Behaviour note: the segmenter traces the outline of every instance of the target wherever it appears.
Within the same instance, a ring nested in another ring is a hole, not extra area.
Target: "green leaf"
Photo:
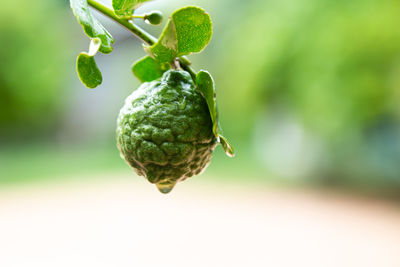
[[[210,113],[211,118],[213,123],[213,131],[216,137],[218,134],[217,135],[218,121],[217,113],[216,98],[216,93],[214,80],[209,72],[202,70],[201,70],[197,73],[196,78],[196,80],[197,86],[207,103]]]
[[[94,88],[101,84],[102,82],[102,76],[100,71],[95,61],[94,56],[92,56],[85,52],[82,52],[78,55],[77,60],[77,69],[78,75],[82,83],[86,86],[90,88]]]
[[[198,7],[190,6],[179,9],[172,14],[159,39],[152,47],[145,47],[146,52],[152,57],[158,61],[163,63],[172,61],[177,57],[194,53],[201,52],[207,45],[210,42],[212,34],[212,24],[210,16],[202,9]]]
[[[145,2],[151,1],[149,0],[113,0],[112,3],[113,8],[116,15],[118,16],[127,17],[132,16],[135,9]]]
[[[110,53],[113,49],[111,45],[115,41],[111,35],[100,23],[91,13],[88,6],[87,0],[70,0],[70,4],[74,14],[78,21],[82,26],[86,34],[91,38],[99,38],[101,41],[101,45],[99,51],[103,53]]]
[[[200,70],[196,76],[196,83],[199,90],[205,99],[207,103],[212,121],[213,125],[213,132],[216,137],[218,141],[222,146],[226,154],[231,157],[235,156],[234,150],[232,146],[222,134],[222,129],[219,124],[216,98],[216,94],[215,83],[211,75],[208,71]]]
[[[152,58],[148,56],[146,56],[142,58],[133,63],[132,68],[132,70],[135,76],[142,82],[149,82],[157,79],[161,77],[164,72],[169,68],[167,64],[161,64],[156,61]]]

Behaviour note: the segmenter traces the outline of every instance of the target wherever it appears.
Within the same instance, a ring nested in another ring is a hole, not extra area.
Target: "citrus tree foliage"
[[[100,48],[99,50],[103,53],[110,53],[113,49],[110,45],[115,42],[111,35],[104,27],[92,14],[89,9],[88,4],[86,0],[70,0],[72,10],[73,10],[74,14],[78,21],[82,26],[85,33],[91,38],[99,38],[101,41]]]
[[[189,7],[181,8],[173,13],[156,44],[150,47],[146,47],[145,49],[148,54],[159,62],[169,62],[180,56],[187,55],[192,53],[201,52],[207,45],[210,42],[212,34],[212,24],[210,16],[201,8],[189,6]]]
[[[154,80],[157,79],[162,76],[163,72],[169,68],[168,64],[162,64],[156,61],[156,60],[149,56],[146,56],[136,61],[132,66],[132,71],[137,78],[142,82],[149,82]]]
[[[94,88],[102,83],[102,76],[100,71],[95,61],[94,56],[99,49],[101,45],[101,40],[98,38],[94,38],[91,42],[88,53],[82,52],[78,55],[77,62],[77,69],[78,75],[82,82],[89,88]]]
[[[213,124],[213,131],[214,135],[218,138],[225,151],[228,156],[233,157],[234,153],[233,148],[228,141],[222,134],[222,129],[220,125],[218,120],[218,116],[216,100],[216,95],[215,84],[213,79],[211,75],[208,71],[201,70],[196,77],[196,82],[199,89],[201,93],[206,100],[209,110]]]
[[[142,4],[150,0],[113,0],[112,3],[113,8],[116,15],[121,16],[131,16],[136,8],[137,8]]]

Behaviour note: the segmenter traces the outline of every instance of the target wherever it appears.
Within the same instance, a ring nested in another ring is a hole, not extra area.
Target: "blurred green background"
[[[191,4],[203,7],[210,13],[214,23],[214,34],[211,43],[202,54],[190,56],[196,69],[208,69],[216,79],[220,118],[225,134],[235,147],[238,156],[229,160],[219,147],[207,172],[220,179],[233,180],[244,183],[250,180],[279,182],[278,183],[345,186],[360,191],[400,193],[400,0],[356,0],[352,1],[304,0],[279,0],[219,1],[203,0],[183,1],[159,0],[140,7],[138,13],[158,8],[167,16],[176,8]],[[97,15],[116,39],[113,54],[95,56],[103,73],[103,85],[93,90],[87,89],[79,82],[75,70],[75,59],[80,51],[86,51],[90,42],[73,16],[67,0],[49,0],[35,1],[8,1],[0,7],[0,154],[0,185],[48,179],[62,179],[76,174],[127,171],[129,167],[119,158],[114,136],[116,117],[125,97],[139,85],[130,70],[130,64],[144,54],[141,43],[127,31],[101,15]],[[138,23],[156,36],[163,28]]]

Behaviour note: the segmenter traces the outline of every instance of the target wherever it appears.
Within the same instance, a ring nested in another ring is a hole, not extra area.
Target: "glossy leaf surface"
[[[173,13],[156,44],[150,47],[145,47],[146,52],[155,59],[160,62],[171,62],[177,57],[194,53],[201,52],[207,45],[210,42],[212,34],[212,24],[210,16],[202,9],[198,7],[190,6],[179,9]]]
[[[146,56],[133,63],[132,67],[132,71],[137,78],[142,82],[149,82],[157,79],[161,77],[162,75],[168,68],[165,64],[161,64],[156,61],[152,58],[148,56]]]
[[[111,35],[102,25],[92,14],[89,9],[88,4],[86,0],[70,0],[70,4],[74,14],[78,21],[82,26],[85,33],[91,38],[99,38],[101,41],[101,45],[99,51],[103,53],[110,53],[113,49],[111,45],[115,41]]]
[[[201,69],[196,76],[196,83],[198,88],[206,100],[210,113],[211,118],[213,123],[213,131],[215,135],[216,136],[217,136],[218,120],[217,114],[216,99],[216,93],[214,81],[210,73],[206,71],[202,70]]]
[[[151,0],[113,0],[112,3],[113,8],[116,15],[124,17],[131,16],[133,15],[134,10],[144,3],[149,1]]]
[[[218,120],[218,115],[216,99],[216,93],[215,84],[211,74],[207,71],[202,70],[197,73],[196,78],[196,83],[199,90],[205,99],[207,103],[210,113],[211,118],[213,123],[213,134],[217,137],[218,141],[222,146],[225,152],[229,157],[233,157],[235,155],[234,150],[232,146],[224,136],[222,136],[222,130]]]
[[[101,84],[102,82],[102,75],[95,61],[94,56],[89,55],[85,52],[82,52],[78,55],[77,60],[77,69],[78,75],[82,83],[89,88],[94,88]]]

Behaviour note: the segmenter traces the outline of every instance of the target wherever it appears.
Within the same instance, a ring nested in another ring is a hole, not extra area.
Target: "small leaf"
[[[213,125],[213,132],[216,137],[218,141],[222,146],[225,152],[229,157],[233,157],[235,155],[233,147],[231,145],[224,136],[221,135],[222,129],[220,125],[219,126],[216,98],[216,92],[214,80],[209,72],[202,70],[197,73],[196,78],[196,83],[199,90],[205,99],[207,103],[212,121]]]
[[[213,132],[217,137],[218,120],[217,116],[216,97],[215,83],[210,73],[206,71],[202,70],[201,70],[197,73],[196,77],[196,81],[198,88],[205,99],[207,103],[210,113],[211,118],[213,123]]]
[[[164,72],[169,68],[166,64],[161,64],[157,62],[152,58],[148,56],[146,56],[136,61],[132,66],[132,70],[135,76],[142,82],[149,82],[157,79],[161,77]]]
[[[172,62],[177,57],[194,53],[201,52],[207,45],[211,39],[212,33],[212,24],[210,16],[202,9],[198,7],[190,6],[179,9],[173,13],[156,44],[150,47],[145,47],[146,52],[155,59],[160,62]]]
[[[86,86],[90,88],[94,88],[101,84],[102,82],[102,76],[100,71],[95,61],[94,56],[89,55],[85,52],[82,52],[78,55],[77,60],[77,69],[78,75],[82,83]]]
[[[116,15],[119,16],[124,17],[128,17],[133,15],[133,11],[139,7],[139,6],[145,2],[149,1],[151,0],[113,0],[112,3],[113,8]]]
[[[111,35],[101,24],[91,13],[88,6],[87,0],[70,0],[70,4],[74,14],[78,21],[82,26],[86,34],[91,38],[99,38],[101,41],[101,45],[99,51],[103,53],[110,53],[113,49],[111,45],[115,41]]]

